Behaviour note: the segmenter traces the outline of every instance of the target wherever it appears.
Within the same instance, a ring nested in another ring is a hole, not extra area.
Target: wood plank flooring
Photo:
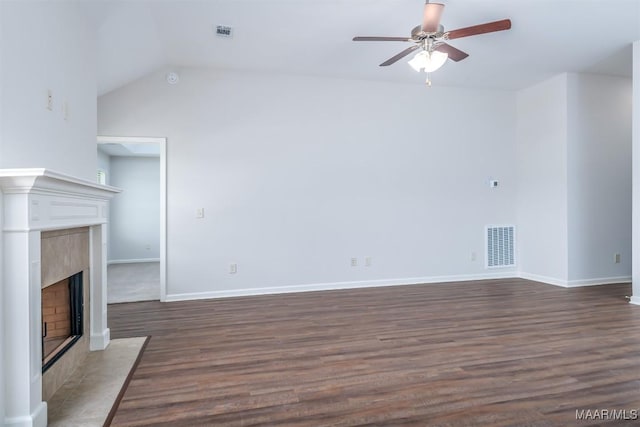
[[[640,307],[628,304],[624,297],[632,292],[629,284],[566,289],[518,279],[332,291],[168,303],[148,302],[109,305],[109,324],[113,338],[152,335],[146,350],[113,421],[113,426],[265,426],[353,426],[357,425],[502,426],[639,425],[640,421],[576,421],[576,410],[597,409],[636,410],[640,409]]]

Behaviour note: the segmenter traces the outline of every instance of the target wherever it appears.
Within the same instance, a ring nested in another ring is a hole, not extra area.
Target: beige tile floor
[[[89,354],[83,366],[79,367],[47,403],[48,409],[48,427],[90,427],[103,425],[141,349],[146,337],[135,338],[117,339],[112,340],[106,350],[93,352]]]
[[[148,263],[112,264],[107,267],[107,297],[108,303],[133,302],[139,301],[160,300],[160,267],[158,262],[151,262]]]

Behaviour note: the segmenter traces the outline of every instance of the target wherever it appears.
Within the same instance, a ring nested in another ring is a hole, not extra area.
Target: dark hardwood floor
[[[432,426],[535,426],[640,425],[640,421],[576,421],[576,410],[624,409],[628,419],[640,408],[640,307],[628,304],[624,297],[632,292],[629,284],[567,289],[515,279],[430,285],[405,286],[168,303],[150,302],[109,305],[109,322],[112,338],[151,335],[150,341],[113,420],[113,426],[248,426],[252,425],[297,426],[411,425]]]

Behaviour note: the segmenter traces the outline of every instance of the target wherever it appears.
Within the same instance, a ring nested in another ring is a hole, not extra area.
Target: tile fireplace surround
[[[41,234],[45,231],[89,227],[89,319],[89,347],[92,351],[105,349],[109,343],[109,330],[107,326],[106,271],[106,248],[108,201],[120,190],[44,169],[0,169],[0,279],[0,384],[4,385],[0,393],[0,425],[15,426],[47,426],[47,406],[43,399],[42,369],[41,268]]]

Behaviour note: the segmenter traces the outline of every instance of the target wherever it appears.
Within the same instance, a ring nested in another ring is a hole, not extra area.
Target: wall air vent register
[[[487,268],[511,267],[516,265],[515,258],[515,226],[509,225],[507,226],[487,226],[485,234],[486,242],[486,250],[485,259]]]

